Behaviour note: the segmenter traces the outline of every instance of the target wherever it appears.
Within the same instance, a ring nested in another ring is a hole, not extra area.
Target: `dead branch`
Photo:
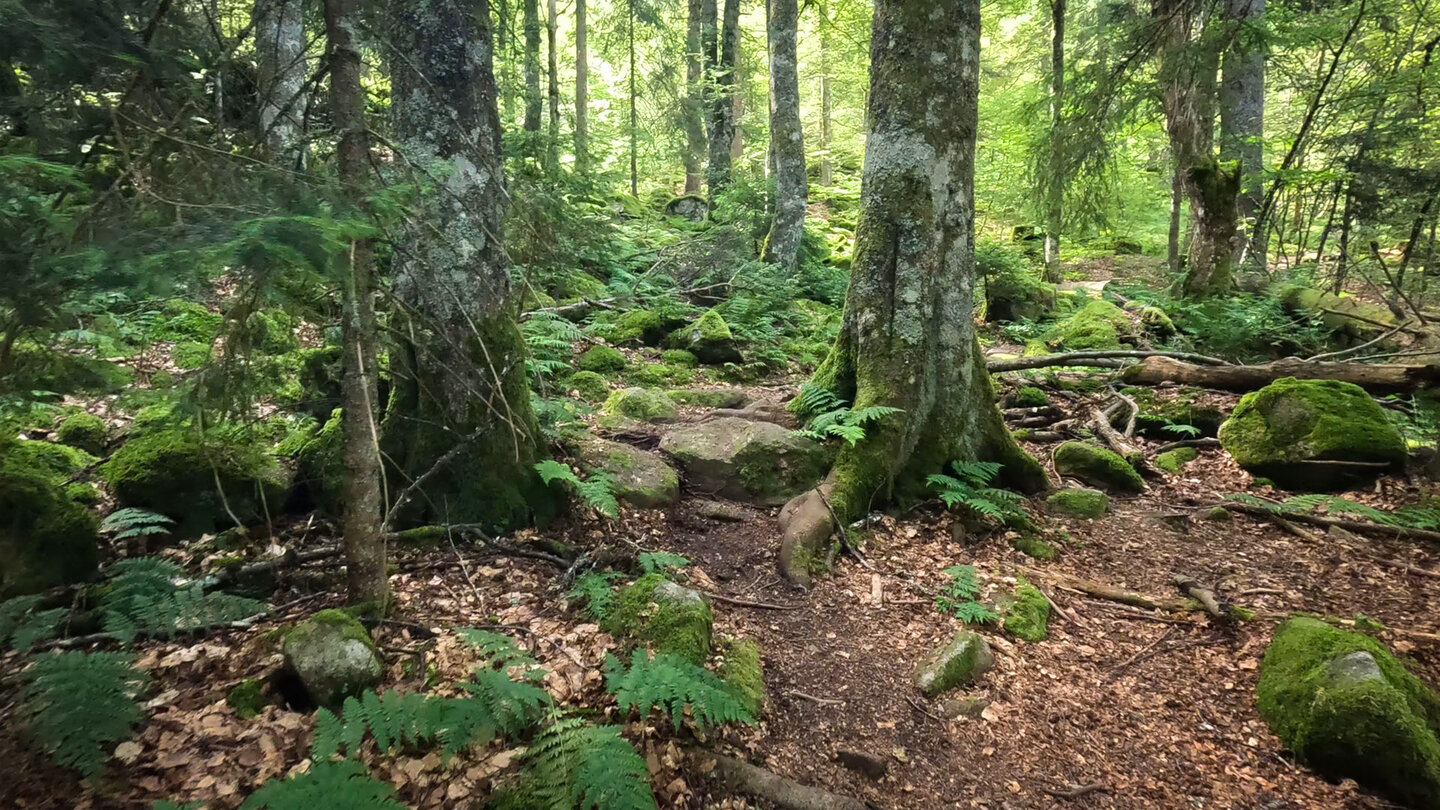
[[[1127,360],[1155,357],[1167,357],[1204,365],[1227,366],[1227,361],[1194,353],[1145,350],[1101,350],[1064,353],[1025,358],[989,360],[986,366],[991,373],[1060,366],[1118,367],[1129,364]]]
[[[1197,606],[1188,599],[1150,595],[1106,583],[1083,579],[1058,572],[1020,566],[1027,574],[1052,582],[1057,586],[1082,593],[1089,596],[1145,609],[1179,613],[1196,612]]]
[[[871,805],[858,799],[833,793],[820,788],[811,787],[738,759],[718,754],[703,754],[713,762],[715,774],[722,785],[729,790],[769,801],[786,810],[870,810]]]
[[[1180,590],[1194,599],[1216,622],[1229,623],[1230,616],[1222,609],[1213,591],[1204,587],[1194,578],[1177,574],[1171,578]]]
[[[759,609],[781,611],[794,610],[805,606],[800,604],[791,605],[760,602],[741,599],[709,591],[703,591],[707,596],[718,602],[735,606]]]
[[[1220,447],[1219,439],[1207,437],[1175,441],[1147,450],[1146,455],[1152,457],[1171,450],[1186,447],[1204,448],[1211,447]]]
[[[1100,783],[1088,784],[1090,785],[1071,786],[1064,789],[1045,789],[1046,793],[1054,797],[1067,800],[1074,800],[1096,792],[1109,792],[1110,788],[1106,784]]]
[[[1290,357],[1269,364],[1219,367],[1193,364],[1162,356],[1154,356],[1127,368],[1121,377],[1128,384],[1151,385],[1173,382],[1241,393],[1256,390],[1280,378],[1338,380],[1354,383],[1374,393],[1401,393],[1440,384],[1440,365],[1392,365],[1355,362],[1312,362]]]
[[[1351,520],[1301,513],[1286,512],[1278,516],[1290,521],[1326,527],[1336,527],[1358,533],[1402,539],[1418,539],[1433,543],[1440,544],[1440,532]],[[1230,511],[1267,519],[1277,514],[1266,508],[1249,504],[1233,502],[1224,502],[1218,505]]]

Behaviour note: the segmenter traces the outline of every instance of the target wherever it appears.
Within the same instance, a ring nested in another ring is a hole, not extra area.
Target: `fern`
[[[611,519],[619,517],[619,507],[613,492],[613,484],[609,476],[601,472],[592,473],[588,479],[581,479],[570,466],[548,458],[535,464],[534,468],[547,485],[559,481],[570,485],[585,504]]]
[[[170,534],[174,521],[165,515],[138,508],[124,508],[111,513],[102,522],[100,531],[114,534],[115,540],[125,540],[145,536]]]
[[[847,407],[847,403],[829,389],[815,384],[810,380],[802,384],[799,392],[787,407],[805,421],[811,421],[818,415],[841,410]]]
[[[526,783],[532,788],[535,805],[553,810],[655,810],[656,804],[649,783],[649,773],[645,762],[621,736],[617,728],[594,726],[577,717],[555,714],[537,736],[524,756]]]
[[[545,377],[569,368],[568,362],[575,341],[583,339],[584,335],[577,325],[552,312],[532,311],[521,325],[522,335],[528,349],[527,358],[527,369],[531,377]]]
[[[596,621],[604,621],[616,597],[610,584],[621,576],[612,572],[596,572],[592,571],[579,576],[566,596],[568,600],[583,602],[587,613]]]
[[[1260,508],[1277,515],[1298,514],[1323,511],[1336,515],[1347,515],[1375,523],[1398,528],[1431,529],[1440,528],[1440,509],[1432,505],[1413,505],[1401,507],[1391,511],[1382,510],[1344,497],[1320,493],[1292,496],[1279,503],[1243,493],[1233,493],[1226,496],[1226,500]]]
[[[867,425],[889,415],[901,412],[898,408],[875,405],[857,409],[847,408],[843,402],[826,391],[826,396],[813,395],[811,401],[827,405],[829,409],[813,413],[802,430],[795,431],[800,435],[820,441],[833,437],[838,438],[853,446],[865,438]]]
[[[1022,525],[1029,520],[1020,506],[1023,500],[1018,494],[989,485],[1002,469],[1002,465],[990,462],[957,462],[950,465],[955,475],[933,474],[927,477],[927,484],[937,490],[937,496],[949,508],[964,508],[979,516],[994,520],[1004,525]]]
[[[1199,436],[1201,432],[1200,428],[1189,424],[1172,423],[1161,426],[1161,429],[1167,432],[1189,437]]]
[[[606,689],[614,695],[621,710],[627,712],[636,709],[643,718],[656,706],[670,716],[677,731],[682,724],[685,706],[689,706],[693,720],[702,729],[731,722],[754,725],[755,719],[743,700],[713,673],[677,656],[664,654],[652,658],[644,650],[635,650],[628,668],[613,656],[606,656]]]
[[[200,582],[185,582],[185,571],[170,561],[147,557],[118,561],[108,571],[110,582],[99,603],[105,631],[128,645],[138,635],[145,634],[169,637],[175,634],[229,623],[264,613],[268,606],[260,601],[223,593],[206,593]]]
[[[26,652],[36,643],[53,637],[68,614],[68,610],[61,608],[39,611],[34,609],[42,602],[39,595],[25,595],[0,603],[0,645],[6,645],[18,652]]]
[[[995,612],[977,600],[982,593],[975,567],[968,565],[958,565],[945,568],[943,572],[951,578],[936,597],[936,605],[939,610],[954,615],[966,624],[983,624],[995,621],[999,618]]]
[[[371,776],[360,763],[352,761],[326,761],[317,759],[307,772],[282,780],[271,780],[255,791],[241,806],[241,810],[313,810],[330,807],[348,810],[404,810],[404,806],[396,800],[394,788],[389,784]]]
[[[643,552],[638,555],[638,561],[644,573],[666,573],[670,570],[682,568],[690,564],[690,560],[682,555],[661,551],[663,552]]]
[[[480,651],[490,665],[503,671],[515,666],[532,667],[536,665],[534,658],[527,652],[521,649],[511,637],[503,634],[472,628],[461,628],[456,631],[458,636],[468,645]]]
[[[21,713],[29,736],[49,752],[56,763],[76,770],[88,778],[97,774],[108,759],[111,746],[118,741],[128,738],[133,728],[144,720],[145,714],[136,699],[148,677],[132,666],[132,657],[120,653],[67,651],[38,656],[24,675],[26,683],[21,693]]]

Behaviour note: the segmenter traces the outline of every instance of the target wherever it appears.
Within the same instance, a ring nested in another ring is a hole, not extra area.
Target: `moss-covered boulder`
[[[1406,458],[1405,441],[1377,403],[1359,386],[1341,381],[1282,379],[1244,396],[1218,433],[1223,447],[1241,467],[1257,476],[1268,478],[1279,488],[1306,491],[1332,491],[1371,481],[1382,471],[1402,466]]]
[[[656,573],[642,577],[620,591],[602,623],[602,629],[623,640],[630,646],[643,645],[658,653],[672,653],[703,667],[711,652],[713,614],[707,601],[699,592],[679,585]]]
[[[104,420],[97,416],[86,412],[79,412],[68,416],[61,421],[56,432],[56,438],[58,442],[96,456],[103,455],[108,439],[108,429]]]
[[[178,534],[198,534],[231,524],[230,515],[247,524],[277,513],[285,502],[292,476],[268,450],[264,443],[235,431],[216,430],[202,435],[196,430],[176,429],[146,433],[127,442],[100,468],[103,477],[120,506],[149,509],[176,519]]]
[[[732,417],[722,417],[674,428],[661,439],[660,450],[678,461],[690,488],[731,499],[766,505],[780,505],[815,485],[828,470],[830,458],[824,446],[775,424]]]
[[[669,391],[668,395],[680,404],[711,408],[739,408],[747,404],[751,400],[743,388],[719,388],[713,389],[692,388]]]
[[[1042,592],[1037,588],[1021,579],[1013,595],[1013,600],[1006,611],[1003,620],[1003,628],[1009,633],[1026,641],[1035,642],[1045,640],[1048,636],[1048,622],[1050,614],[1050,604]]]
[[[1047,406],[1051,404],[1049,395],[1042,389],[1036,386],[1023,386],[1018,388],[1005,397],[1004,403],[1007,408],[1034,408]]]
[[[329,609],[320,611],[285,633],[282,643],[282,652],[286,668],[296,676],[316,705],[332,708],[338,708],[347,696],[355,696],[378,685],[383,674],[382,660],[366,628],[356,619],[344,611]]]
[[[1350,295],[1337,295],[1328,291],[1301,285],[1293,285],[1282,290],[1279,295],[1282,304],[1288,309],[1319,320],[1328,329],[1336,333],[1358,338],[1367,338],[1376,336],[1398,325],[1395,314],[1384,306],[1370,303]]]
[[[1171,474],[1178,474],[1185,465],[1197,459],[1200,454],[1195,447],[1180,447],[1157,454],[1152,461],[1155,467]]]
[[[1042,336],[1042,340],[1050,349],[1068,351],[1081,351],[1119,348],[1123,342],[1134,342],[1136,330],[1129,316],[1117,306],[1101,298],[1091,301],[1057,324]]]
[[[223,323],[223,317],[218,313],[210,311],[201,304],[181,299],[171,299],[164,302],[150,336],[155,340],[200,342],[208,345],[217,336]]]
[[[1019,535],[1012,540],[1012,548],[1034,559],[1045,561],[1054,560],[1058,555],[1058,551],[1054,545],[1043,539],[1029,535]]]
[[[585,370],[575,372],[564,381],[563,386],[566,390],[574,393],[588,402],[600,402],[606,399],[610,394],[610,389],[605,377],[597,372]]]
[[[625,356],[617,350],[608,346],[598,345],[592,347],[582,354],[576,365],[581,371],[591,371],[603,374],[617,372],[623,370],[627,364]]]
[[[693,222],[699,222],[704,221],[709,211],[709,203],[705,198],[697,194],[687,194],[671,199],[665,206],[664,211],[667,216],[682,217]]]
[[[729,326],[716,310],[710,309],[694,322],[671,333],[664,341],[668,348],[685,350],[694,354],[700,363],[714,365],[729,363],[742,363],[743,359]]]
[[[984,316],[987,322],[1004,321],[1039,321],[1049,314],[1055,304],[1056,294],[1054,286],[1043,281],[1033,272],[1026,269],[1013,270],[990,276],[985,280],[986,307]]]
[[[668,349],[661,352],[661,362],[672,367],[689,369],[694,368],[699,364],[699,360],[693,353],[683,349]]]
[[[1091,486],[1112,492],[1137,493],[1145,490],[1144,481],[1132,466],[1120,455],[1106,448],[1085,442],[1071,441],[1063,444],[1054,452],[1055,471],[1062,476],[1075,478]]]
[[[963,630],[956,633],[947,643],[930,653],[918,666],[913,678],[914,686],[927,696],[934,697],[953,688],[974,682],[993,667],[995,658],[988,643],[982,636],[972,631]]]
[[[38,592],[57,585],[83,581],[93,574],[98,564],[98,520],[76,496],[75,488],[62,486],[65,479],[37,462],[36,448],[61,446],[40,442],[20,442],[12,440],[0,443],[0,600],[22,594]]]
[[[658,386],[676,383],[688,382],[693,376],[693,372],[688,368],[677,367],[662,363],[647,363],[628,373],[627,377],[628,381],[641,386]]]
[[[1262,661],[1257,694],[1260,714],[1277,736],[1303,762],[1330,778],[1349,778],[1415,810],[1440,807],[1440,699],[1432,689],[1409,672],[1381,643],[1366,635],[1340,629],[1313,618],[1292,618],[1278,629]]]
[[[766,697],[760,646],[754,641],[747,638],[722,639],[716,646],[721,660],[716,673],[734,692],[742,698],[753,715],[760,716],[764,710]]]
[[[1104,516],[1108,510],[1109,500],[1105,492],[1095,489],[1073,487],[1056,491],[1047,498],[1046,504],[1048,512],[1054,515],[1082,519],[1096,519]]]
[[[675,401],[662,391],[638,387],[631,387],[615,391],[609,396],[602,407],[602,415],[610,417],[619,417],[646,422],[660,422],[673,421],[678,415],[678,409]]]
[[[660,316],[648,310],[639,309],[628,311],[622,314],[609,326],[607,339],[615,344],[657,346],[666,338],[667,330]]]
[[[579,446],[579,460],[586,473],[602,472],[609,476],[615,497],[642,508],[655,508],[675,503],[679,497],[679,475],[658,454],[645,451],[627,444],[601,439],[587,439]]]

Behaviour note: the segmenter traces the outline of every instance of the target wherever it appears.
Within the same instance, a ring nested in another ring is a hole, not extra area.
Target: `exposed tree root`
[[[714,763],[714,772],[719,782],[728,790],[768,801],[786,810],[872,810],[874,806],[855,798],[832,793],[823,789],[808,786],[738,759],[718,754],[703,754]]]
[[[1289,521],[1327,527],[1336,527],[1360,534],[1366,534],[1405,539],[1420,539],[1431,543],[1440,544],[1440,532],[1435,531],[1386,525],[1362,521],[1326,517],[1326,516],[1286,512],[1278,513],[1266,508],[1249,504],[1233,502],[1225,502],[1218,505],[1230,511],[1268,519],[1279,517]]]

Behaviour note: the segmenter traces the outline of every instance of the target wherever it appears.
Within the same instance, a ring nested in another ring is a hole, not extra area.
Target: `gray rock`
[[[927,696],[934,697],[952,688],[973,682],[991,669],[996,661],[986,640],[976,632],[961,630],[950,641],[930,654],[918,667],[914,676],[914,685]]]
[[[662,439],[659,449],[680,463],[688,486],[701,492],[739,501],[773,506],[780,505],[815,485],[828,469],[830,456],[821,445],[773,423],[751,421],[735,417],[722,417],[671,429]]]
[[[333,708],[339,707],[347,696],[355,696],[379,683],[383,674],[382,662],[365,627],[353,617],[339,610],[323,610],[291,629],[284,637],[282,649],[286,667],[295,674],[317,705]]]
[[[645,451],[627,444],[598,438],[585,440],[579,447],[579,459],[586,472],[603,472],[610,478],[614,494],[620,499],[642,508],[655,508],[675,503],[679,497],[679,474],[657,454]]]
[[[991,704],[987,699],[976,697],[959,698],[947,699],[940,704],[939,709],[940,716],[950,719],[955,719],[961,717],[975,718],[981,716],[982,712]]]
[[[1327,688],[1340,689],[1369,682],[1385,680],[1383,673],[1370,651],[1358,650],[1333,660],[1329,665]]]
[[[682,586],[672,581],[667,580],[656,585],[651,596],[657,603],[674,606],[701,605],[707,604],[705,598],[699,591]]]

